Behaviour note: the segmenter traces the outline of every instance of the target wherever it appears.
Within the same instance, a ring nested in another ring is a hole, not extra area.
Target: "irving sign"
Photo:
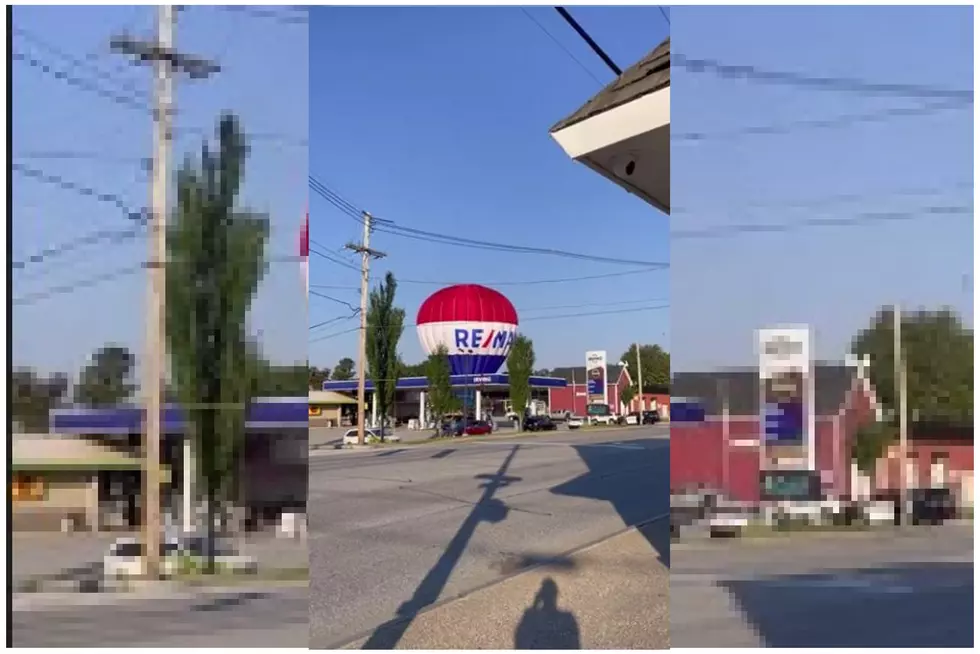
[[[594,351],[586,353],[586,368],[587,404],[608,404],[608,388],[606,378],[606,362],[607,360],[605,351]]]
[[[807,469],[812,470],[815,465],[813,436],[815,425],[810,333],[807,327],[759,329],[760,416],[762,460],[768,464],[764,468],[800,468],[805,461]]]

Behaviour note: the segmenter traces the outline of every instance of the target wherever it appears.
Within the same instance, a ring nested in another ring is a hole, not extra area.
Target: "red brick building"
[[[671,424],[671,489],[677,489],[697,484],[725,490],[736,499],[755,502],[759,499],[760,483],[758,372],[752,369],[711,373],[675,373],[672,391],[675,396],[697,399],[705,409],[706,419],[702,422],[676,422]],[[851,460],[851,446],[858,427],[881,418],[881,410],[870,382],[854,366],[819,364],[815,367],[816,461],[826,494],[839,497],[887,492],[900,488],[899,449],[893,445],[879,461],[875,473],[870,479],[862,480]],[[963,506],[973,506],[973,427],[917,423],[909,427],[908,486],[915,487],[946,485],[952,488]],[[723,415],[727,399],[728,419]]]
[[[759,409],[759,391],[758,372],[754,369],[740,369],[711,373],[676,373],[672,385],[672,396],[698,399],[705,409],[706,421],[693,423],[681,422],[671,424],[671,489],[699,484],[726,490],[735,498],[748,501],[758,501],[760,492]],[[857,369],[846,365],[820,364],[815,366],[816,464],[826,490],[834,496],[848,495],[850,488],[850,443],[857,428],[862,424],[876,419],[878,410],[877,399],[868,380],[859,375]],[[724,416],[726,403],[729,417]]]
[[[562,378],[569,382],[566,388],[549,388],[549,404],[551,413],[570,412],[574,415],[584,416],[586,413],[587,397],[585,367],[558,368],[549,373],[553,376]],[[640,399],[635,397],[628,408],[623,406],[620,401],[622,390],[633,383],[627,368],[617,365],[606,365],[606,377],[608,389],[608,402],[611,409],[617,413],[640,411]],[[650,410],[656,407],[669,407],[669,394],[644,393],[643,410]]]

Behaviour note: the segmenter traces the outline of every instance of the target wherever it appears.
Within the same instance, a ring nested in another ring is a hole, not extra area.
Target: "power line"
[[[571,15],[564,7],[555,7],[556,10],[562,17],[579,35],[615,74],[617,77],[622,75],[622,71],[613,61]]]
[[[671,135],[671,142],[702,142],[708,140],[722,140],[754,135],[774,135],[791,133],[799,129],[812,128],[822,129],[826,128],[845,127],[860,123],[882,122],[894,117],[930,115],[946,109],[964,108],[970,105],[961,100],[948,100],[939,102],[929,103],[920,106],[891,108],[860,114],[850,114],[824,119],[805,119],[782,124],[755,126],[720,132],[711,133],[691,132]]]
[[[335,322],[349,320],[357,316],[358,311],[354,311],[351,315],[347,316],[342,316],[329,319],[315,324],[309,327],[310,331],[318,329]]]
[[[670,24],[670,19],[666,11],[663,6],[657,6],[660,11],[660,12],[669,26]]]
[[[146,218],[145,210],[134,210],[118,194],[101,192],[79,183],[67,179],[59,175],[47,173],[40,169],[17,162],[10,163],[11,169],[25,176],[72,191],[84,196],[113,205],[121,211],[131,220],[141,220]]]
[[[599,80],[575,55],[548,30],[523,7],[519,7],[524,14],[562,50],[588,75],[600,86],[604,86],[604,83]]]
[[[145,266],[140,265],[123,268],[77,281],[73,283],[59,286],[55,286],[45,290],[29,294],[12,300],[12,304],[16,306],[26,306],[49,298],[74,292],[81,289],[86,288],[141,272]]]
[[[103,230],[96,231],[45,249],[22,260],[10,263],[11,269],[18,270],[25,268],[29,264],[40,263],[49,259],[67,254],[85,246],[105,242],[116,244],[131,240],[145,233],[145,222],[138,227],[125,229]]]
[[[757,82],[807,88],[813,90],[854,93],[868,95],[884,95],[898,97],[920,99],[939,99],[956,100],[973,104],[973,90],[943,88],[916,84],[882,83],[856,78],[828,77],[813,76],[795,72],[771,71],[760,69],[753,66],[724,64],[716,60],[691,58],[681,53],[671,53],[671,63],[693,73],[711,73],[723,78],[734,78]]]
[[[911,211],[867,212],[855,216],[843,217],[812,218],[786,223],[723,225],[704,229],[677,231],[670,234],[670,241],[688,239],[720,238],[748,234],[788,232],[807,227],[848,227],[871,223],[905,221],[928,216],[972,216],[974,212],[973,206],[930,206]]]
[[[656,272],[656,269],[648,268],[643,269],[574,277],[533,280],[505,281],[489,282],[485,281],[468,283],[477,283],[491,287],[551,284],[574,282],[619,277],[647,273]],[[464,283],[460,281],[446,281],[403,279],[398,279],[399,283],[446,286]]]
[[[285,24],[308,24],[308,17],[305,15],[306,11],[298,11],[295,13],[258,8],[251,6],[216,5],[214,8],[221,10],[239,12],[256,18],[269,19]]]
[[[652,299],[644,298],[640,299],[623,300],[610,302],[583,303],[560,305],[552,305],[528,307],[517,309],[519,316],[529,312],[559,309],[574,309],[586,307],[607,306],[613,306],[627,304],[636,304],[652,302],[660,302],[667,301],[663,298],[654,298]]]
[[[343,305],[348,307],[351,311],[356,313],[360,310],[358,308],[347,302],[322,293],[318,291],[310,289],[309,293],[311,295],[332,301]]]
[[[11,57],[43,72],[63,81],[72,86],[93,93],[123,106],[145,112],[150,112],[151,108],[144,102],[138,98],[111,90],[103,88],[94,82],[72,75],[64,70],[58,69],[40,60],[25,54],[17,52],[12,52]]]
[[[664,309],[669,308],[669,304],[623,309],[565,314],[541,316],[534,316],[523,319],[521,322],[570,318],[585,317],[630,313]]]
[[[544,248],[497,243],[454,236],[401,226],[390,220],[385,221],[378,219],[379,225],[372,228],[378,231],[406,238],[428,242],[438,242],[444,244],[475,249],[539,255],[556,256],[596,262],[623,265],[643,266],[660,269],[669,268],[669,264],[662,262],[640,261],[578,253],[552,248]],[[358,211],[355,205],[341,198],[338,202],[331,201],[338,209],[361,222],[363,213]],[[311,176],[310,178],[311,186],[318,195],[323,190],[336,197],[340,196]]]
[[[810,199],[797,200],[754,201],[739,205],[750,209],[816,209],[837,205],[870,200],[878,201],[884,196],[893,195],[899,197],[935,196],[954,190],[967,190],[973,192],[973,182],[964,181],[955,183],[947,187],[902,188],[887,192],[834,194]],[[679,207],[674,210],[673,214],[692,214],[697,212],[685,207]]]
[[[329,334],[312,339],[309,340],[308,343],[313,343],[334,338],[343,335],[358,331],[360,330],[360,326],[342,331]]]
[[[332,254],[311,246],[309,251],[331,262],[341,266],[355,271],[360,272],[360,269],[356,266]]]
[[[122,87],[133,96],[140,98],[145,102],[150,102],[150,95],[131,81],[117,78],[93,64],[77,57],[61,49],[32,32],[21,27],[12,27],[11,31],[25,40],[46,51],[68,62],[75,68],[80,68],[89,72],[99,79],[112,84],[116,84]],[[66,75],[71,71],[64,71]]]

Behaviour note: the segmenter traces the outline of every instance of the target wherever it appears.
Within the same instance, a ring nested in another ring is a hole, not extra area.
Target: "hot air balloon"
[[[307,214],[303,224],[300,235],[300,252],[301,270],[307,294],[309,293],[309,215]]]
[[[419,338],[424,350],[429,354],[435,353],[439,345],[444,345],[448,351],[452,375],[490,375],[498,372],[504,363],[517,332],[518,322],[517,312],[509,300],[497,291],[480,285],[464,284],[443,288],[426,299],[420,307],[416,321]]]

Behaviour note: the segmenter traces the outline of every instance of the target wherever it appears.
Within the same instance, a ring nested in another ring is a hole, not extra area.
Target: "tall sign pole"
[[[110,44],[113,50],[132,57],[136,64],[152,62],[154,73],[153,135],[154,145],[152,172],[151,208],[149,219],[148,301],[146,330],[147,350],[143,366],[144,377],[142,384],[145,405],[143,455],[143,521],[144,573],[149,578],[158,578],[160,569],[161,521],[161,485],[163,477],[160,458],[162,423],[162,385],[165,372],[165,297],[166,235],[173,108],[173,73],[177,70],[202,79],[217,71],[219,67],[207,61],[174,51],[175,6],[162,4],[157,10],[157,35],[153,42],[137,40],[125,35],[113,37]]]
[[[381,252],[370,249],[370,237],[372,229],[373,217],[369,212],[363,212],[363,232],[361,244],[348,243],[345,247],[350,250],[361,254],[361,283],[359,343],[358,350],[358,384],[357,433],[359,445],[364,445],[365,441],[366,367],[367,311],[369,287],[369,268],[371,259],[386,256]]]
[[[640,421],[642,424],[642,413],[645,409],[645,403],[643,391],[642,365],[640,355],[640,347],[639,342],[635,342],[635,348],[637,364],[638,386],[638,392],[640,400],[640,408],[641,416]]]
[[[901,509],[899,513],[900,524],[904,524],[907,520],[906,509],[907,503],[906,498],[909,481],[907,477],[908,457],[907,428],[907,399],[904,354],[902,347],[902,314],[899,304],[893,305],[894,335],[894,357],[895,394],[897,401],[899,429],[899,452],[900,464],[899,477]]]

